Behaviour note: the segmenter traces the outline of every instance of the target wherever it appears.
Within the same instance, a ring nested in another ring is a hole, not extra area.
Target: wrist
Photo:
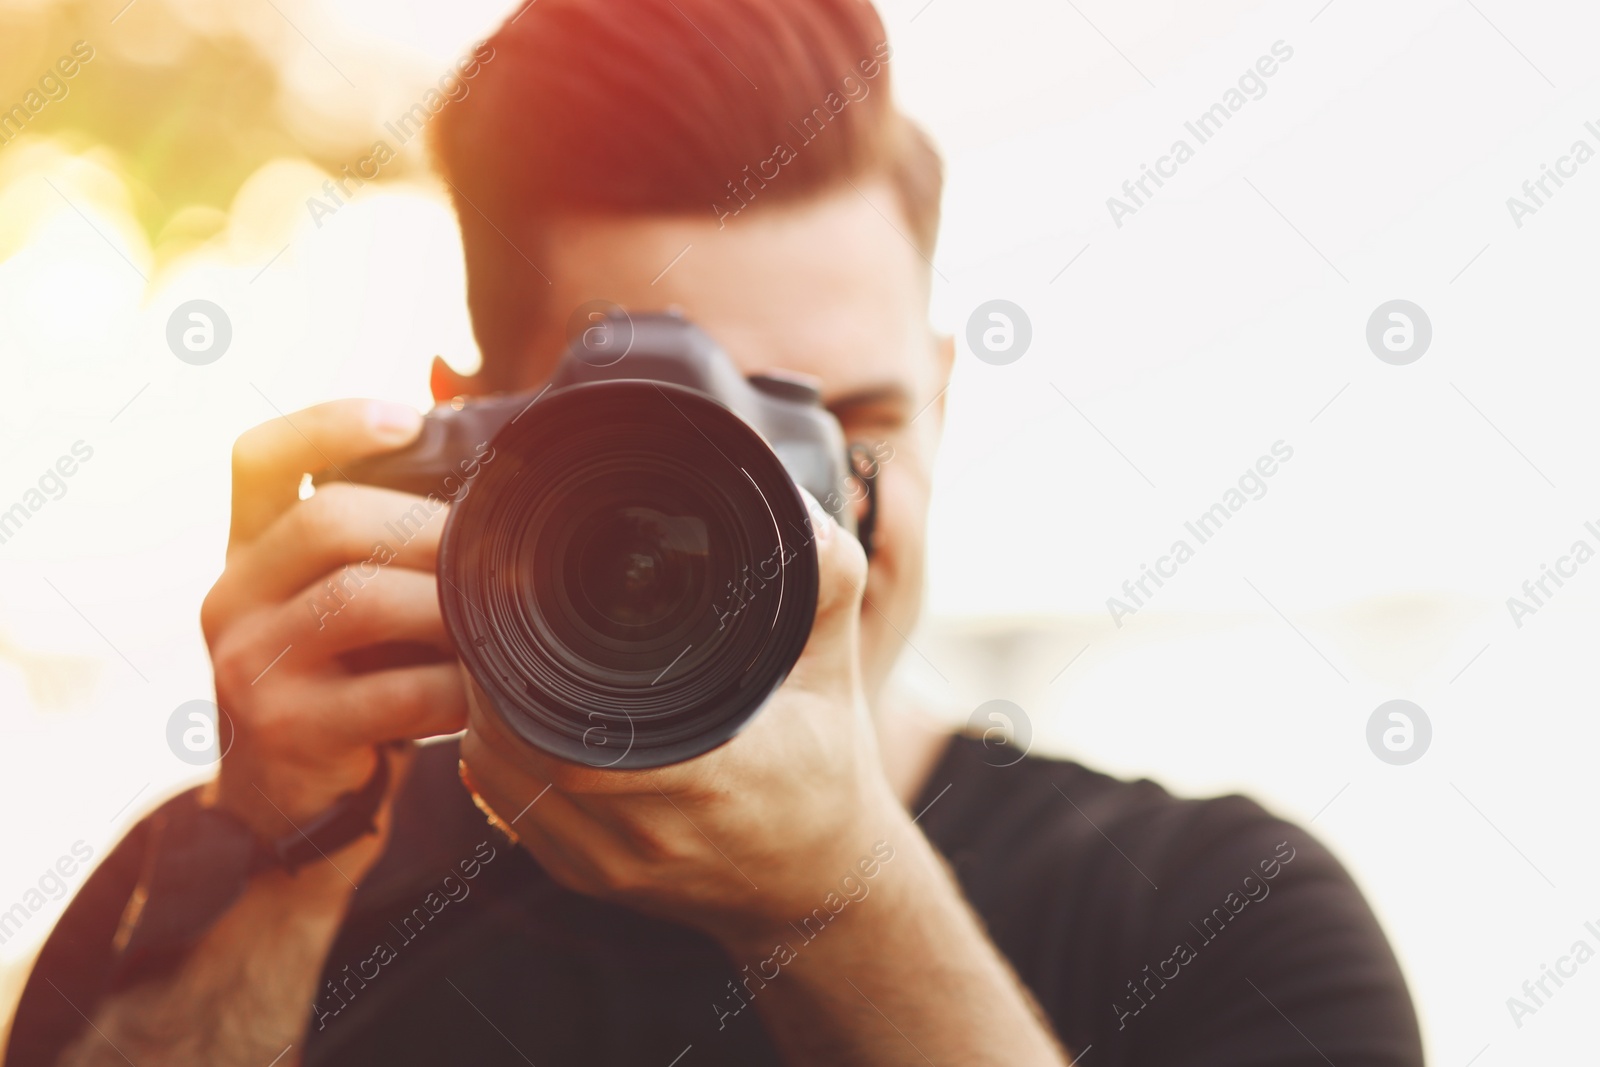
[[[365,747],[314,767],[289,766],[277,761],[253,761],[241,753],[238,758],[223,761],[217,778],[206,787],[202,802],[229,812],[266,841],[291,833],[333,806],[341,796],[360,789],[372,776],[377,766],[377,750]]]
[[[355,893],[359,882],[378,859],[385,844],[386,835],[381,825],[378,833],[362,837],[326,854],[323,860],[314,861],[296,870],[276,868],[260,872],[250,880],[251,890],[271,899],[284,902],[286,912],[298,913],[307,907],[322,912],[343,909]]]
[[[759,896],[773,901],[773,905],[713,932],[726,950],[741,962],[770,955],[778,944],[803,952],[802,946],[879,936],[888,913],[905,909],[931,893],[954,891],[936,854],[902,807],[891,799],[888,810],[874,817],[864,817],[836,839],[843,844],[797,866],[805,874],[777,893],[762,892]],[[847,927],[851,933],[832,932]]]

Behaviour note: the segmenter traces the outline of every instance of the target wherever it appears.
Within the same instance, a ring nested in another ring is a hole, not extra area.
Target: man
[[[437,152],[462,226],[481,371],[468,379],[435,365],[436,398],[535,387],[550,373],[573,311],[601,299],[640,311],[676,306],[719,341],[746,374],[780,370],[814,375],[849,438],[883,445],[874,555],[819,515],[820,599],[810,640],[790,678],[738,738],[693,761],[649,771],[598,771],[535,755],[469,707],[437,607],[433,569],[442,515],[436,515],[332,610],[327,598],[417,500],[388,490],[335,483],[300,501],[301,475],[397,448],[417,433],[417,413],[370,402],[329,403],[252,430],[236,446],[233,522],[226,568],[201,610],[219,696],[237,731],[213,786],[162,809],[227,812],[262,839],[288,842],[366,789],[384,789],[387,743],[403,743],[376,827],[297,867],[259,869],[209,903],[160,875],[171,849],[224,870],[222,854],[142,823],[97,870],[46,947],[23,999],[7,1062],[85,1064],[762,1064],[1420,1064],[1416,1020],[1396,962],[1351,879],[1313,838],[1239,797],[1194,802],[1042,757],[995,768],[978,740],[948,737],[887,704],[884,683],[918,614],[930,470],[954,348],[925,319],[941,174],[929,144],[891,106],[884,28],[861,0],[540,0],[492,38],[468,97],[441,115]],[[152,965],[128,963],[153,922],[184,935]],[[467,729],[459,743],[408,743]]]

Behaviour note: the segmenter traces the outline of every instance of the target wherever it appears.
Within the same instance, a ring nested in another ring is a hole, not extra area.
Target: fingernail
[[[834,519],[810,492],[802,488],[801,491],[809,513],[813,535],[819,544],[827,542],[831,538],[834,525]]]
[[[370,427],[376,435],[400,444],[415,437],[421,426],[422,416],[418,411],[408,405],[383,401],[372,401],[369,406],[367,419]]]

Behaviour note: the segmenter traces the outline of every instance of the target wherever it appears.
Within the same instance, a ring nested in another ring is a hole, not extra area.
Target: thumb
[[[867,574],[867,560],[860,542],[843,528],[809,493],[805,493],[819,566],[818,602],[808,652],[817,644],[845,641],[853,648],[857,633]]]

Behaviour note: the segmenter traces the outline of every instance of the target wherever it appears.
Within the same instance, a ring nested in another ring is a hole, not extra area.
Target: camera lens
[[[632,456],[626,470],[607,464],[583,472],[583,485],[572,487],[565,504],[543,516],[538,531],[527,529],[517,543],[525,558],[515,572],[528,578],[520,593],[549,629],[549,637],[582,668],[626,685],[630,671],[661,671],[660,654],[685,650],[712,611],[714,589],[732,580],[725,568],[712,563],[710,516],[719,515],[715,500],[658,457]],[[719,559],[730,559],[731,546],[719,542]]]
[[[669,515],[653,507],[626,506],[602,508],[589,517],[578,537],[579,548],[576,563],[579,610],[591,625],[615,638],[635,638],[657,634],[672,627],[694,600],[693,591],[706,585],[708,556],[704,521],[692,515]]]
[[[749,425],[703,393],[666,383],[626,379],[574,386],[550,394],[500,433],[470,492],[453,507],[439,555],[441,606],[462,659],[498,714],[525,740],[554,754],[593,766],[646,768],[692,757],[732,737],[786,677],[809,635],[817,594],[817,562],[805,503],[776,455]]]

